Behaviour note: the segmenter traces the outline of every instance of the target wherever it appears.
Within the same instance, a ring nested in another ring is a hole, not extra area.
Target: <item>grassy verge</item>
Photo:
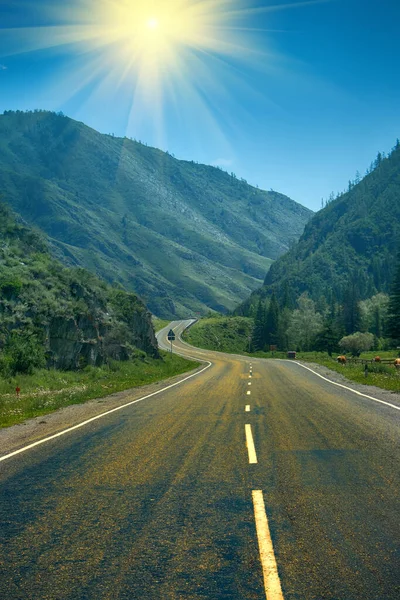
[[[298,358],[306,361],[315,362],[324,366],[341,374],[348,379],[355,382],[369,386],[372,385],[387,390],[395,392],[400,392],[400,371],[391,365],[385,365],[377,363],[373,364],[368,364],[368,373],[366,377],[365,372],[365,365],[359,364],[351,364],[341,365],[333,358],[328,356],[310,357],[308,355],[317,353],[304,353],[304,358],[300,352]],[[361,356],[361,358],[371,358],[366,356]]]
[[[214,318],[202,319],[184,333],[184,340],[196,347],[230,353],[238,353],[250,356],[269,359],[274,358],[287,359],[287,352],[258,352],[250,354],[247,352],[248,346],[248,337],[251,333],[253,324],[252,319],[241,317],[218,317]],[[330,357],[326,352],[296,352],[299,360],[317,363],[341,374],[351,381],[366,385],[373,385],[391,391],[400,392],[400,372],[391,365],[376,364],[368,364],[368,375],[365,377],[365,367],[361,364],[348,364],[344,365],[338,364],[335,357]],[[378,354],[382,359],[393,358],[397,355],[396,351],[379,352],[373,351],[362,354],[360,358],[372,359]]]
[[[335,357],[330,357],[328,353],[320,352],[297,352],[296,358],[301,361],[317,363],[339,373],[351,381],[368,386],[372,385],[389,391],[400,392],[400,371],[393,366],[376,363],[368,364],[368,374],[366,378],[365,373],[365,365],[348,363],[344,365],[338,363]],[[362,354],[360,358],[372,360],[378,353],[381,358],[395,358],[396,352],[370,352]],[[251,355],[262,358],[287,358],[286,352],[258,352]]]
[[[88,367],[79,372],[47,370],[39,370],[32,375],[19,376],[5,380],[0,378],[0,427],[4,427],[19,423],[28,418],[47,414],[65,406],[82,403],[88,400],[109,395],[116,392],[156,382],[192,370],[200,364],[166,352],[161,352],[162,359],[140,358],[125,362],[115,362],[110,365],[99,368],[93,367]],[[17,385],[21,388],[20,398],[16,398],[15,389]]]
[[[171,321],[172,320],[164,320],[153,316],[152,319],[153,325],[156,333],[168,325]]]
[[[196,347],[230,353],[244,353],[248,350],[249,340],[253,326],[253,319],[242,317],[213,317],[211,318],[201,319],[184,332],[183,336],[186,341]]]

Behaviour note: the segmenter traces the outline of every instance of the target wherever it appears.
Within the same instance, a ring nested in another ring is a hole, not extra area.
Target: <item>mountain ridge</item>
[[[110,281],[116,281],[139,294],[156,315],[168,317],[181,316],[193,311],[204,313],[210,308],[227,312],[259,285],[271,263],[299,237],[312,212],[277,192],[263,192],[217,168],[176,159],[166,153],[131,140],[104,135],[67,117],[46,112],[20,113],[6,111],[0,118],[0,190],[5,192],[5,199],[30,225],[34,225],[47,235],[57,256],[67,264],[84,266]]]
[[[297,243],[273,264],[266,275],[263,286],[234,311],[238,314],[246,314],[251,304],[274,293],[282,300],[289,295],[291,304],[306,291],[314,301],[320,302],[323,297],[329,304],[335,300],[343,303],[349,284],[357,284],[360,300],[381,292],[389,293],[395,270],[397,252],[400,247],[400,147],[399,141],[387,158],[379,153],[369,172],[363,179],[349,184],[349,190],[330,202],[310,219]]]

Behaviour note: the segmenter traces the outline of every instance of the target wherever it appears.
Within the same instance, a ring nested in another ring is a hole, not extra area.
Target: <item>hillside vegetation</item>
[[[253,319],[242,317],[225,317],[218,316],[214,317],[201,319],[184,332],[183,338],[190,344],[197,347],[231,353],[240,353],[249,351],[249,344],[253,328]]]
[[[327,206],[311,219],[297,244],[287,253],[276,261],[267,274],[264,286],[236,309],[234,314],[254,318],[254,326],[252,331],[251,350],[265,355],[272,345],[282,352],[292,350],[309,353],[326,353],[330,365],[336,354],[358,357],[371,350],[376,357],[389,350],[391,365],[375,364],[368,380],[379,379],[386,389],[399,390],[400,380],[394,362],[400,342],[400,256],[397,252],[400,246],[400,144],[398,141],[388,158],[379,154],[363,179],[349,183],[349,190],[329,202]],[[346,370],[358,381],[364,372],[358,366],[346,366]]]
[[[126,360],[139,351],[155,357],[159,355],[150,315],[143,303],[133,294],[109,286],[90,273],[80,268],[65,268],[51,257],[44,239],[37,233],[17,220],[6,205],[0,203],[0,374],[7,375],[19,372],[30,372],[33,368],[46,366],[67,369],[81,368],[87,365],[100,365],[111,360]]]
[[[33,224],[49,237],[53,252],[68,265],[83,266],[109,281],[115,281],[138,294],[155,315],[165,318],[184,317],[195,311],[204,312],[210,308],[222,311],[230,310],[260,285],[271,263],[297,240],[312,212],[279,193],[259,190],[219,169],[176,159],[168,154],[134,141],[101,134],[64,116],[46,112],[23,113],[7,111],[0,118],[0,188],[6,200],[29,224]]]
[[[248,314],[250,305],[256,304],[259,298],[269,297],[274,291],[279,301],[289,301],[293,307],[299,295],[305,292],[317,303],[342,303],[348,300],[349,286],[356,286],[359,299],[367,299],[380,292],[389,293],[396,266],[396,256],[400,246],[400,145],[398,141],[390,156],[386,158],[379,154],[367,175],[360,181],[350,182],[348,191],[331,201],[309,221],[299,241],[284,255],[276,261],[266,275],[264,285],[249,298],[236,312],[240,314]]]

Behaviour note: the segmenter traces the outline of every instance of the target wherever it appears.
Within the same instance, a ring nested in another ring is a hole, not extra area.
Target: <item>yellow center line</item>
[[[265,591],[267,600],[284,600],[275,557],[267,518],[262,490],[253,490],[252,494],[259,550],[262,567]]]
[[[258,462],[254,444],[254,442],[252,434],[251,425],[246,423],[245,428],[246,440],[246,444],[248,451],[249,460],[249,464],[255,464]]]

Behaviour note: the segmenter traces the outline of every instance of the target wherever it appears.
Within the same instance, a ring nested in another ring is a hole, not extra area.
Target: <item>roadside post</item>
[[[175,341],[175,334],[173,330],[171,328],[168,333],[167,337],[170,342],[171,346],[171,350],[170,351],[172,355],[172,342]]]

